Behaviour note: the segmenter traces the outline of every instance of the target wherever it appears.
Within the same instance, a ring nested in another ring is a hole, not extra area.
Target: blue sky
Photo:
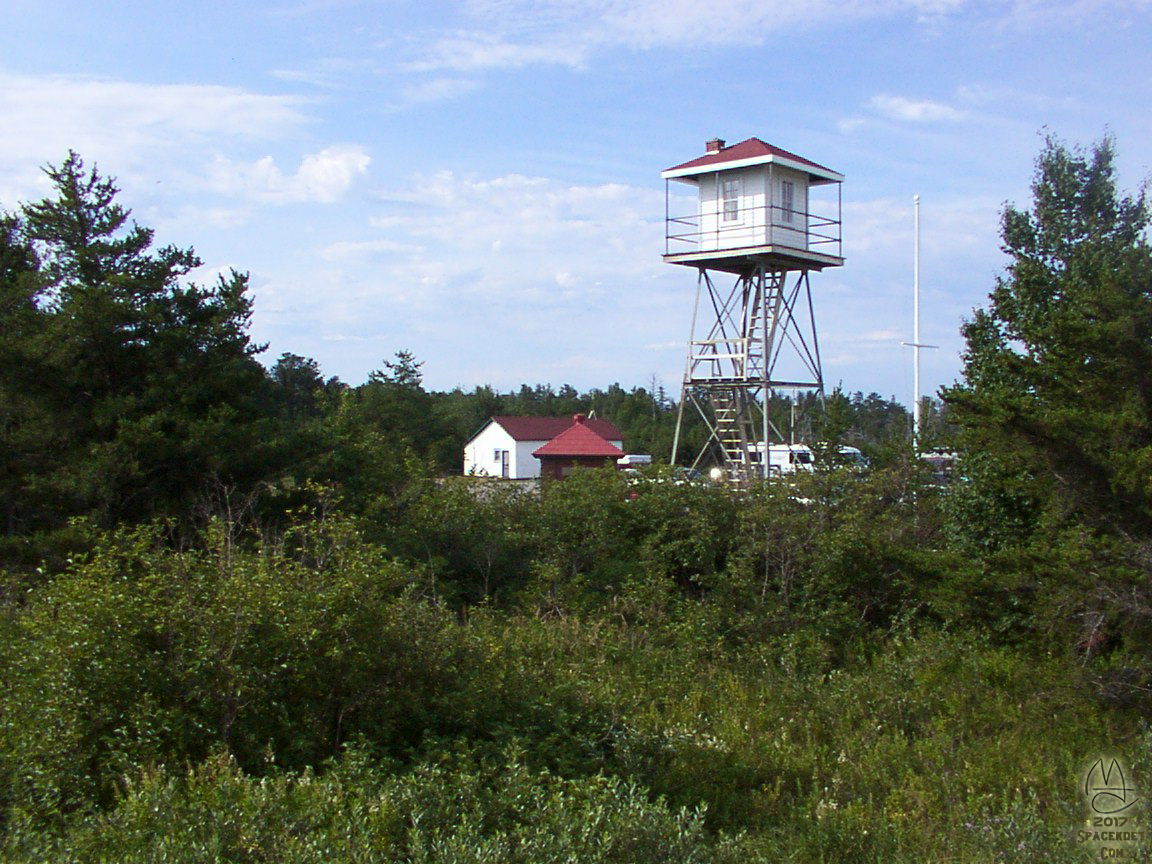
[[[1152,171],[1152,4],[1146,0],[873,0],[711,0],[604,0],[423,2],[332,0],[101,4],[44,0],[0,0],[5,27],[0,38],[0,209],[47,194],[41,166],[62,161],[70,147],[120,182],[123,203],[165,243],[195,247],[204,262],[199,282],[231,267],[251,274],[254,338],[269,343],[266,363],[288,351],[317,359],[325,373],[358,385],[402,348],[421,359],[428,388],[570,383],[578,388],[659,384],[678,393],[696,286],[692,270],[663,264],[664,169],[702,155],[706,139],[759,137],[844,173],[844,267],[812,276],[826,382],[910,402],[912,317],[913,195],[921,195],[921,341],[941,346],[922,355],[923,390],[929,394],[959,374],[961,320],[983,302],[1003,264],[997,236],[999,213],[1007,200],[1024,206],[1044,129],[1075,145],[1115,135],[1122,187],[1134,191]]]

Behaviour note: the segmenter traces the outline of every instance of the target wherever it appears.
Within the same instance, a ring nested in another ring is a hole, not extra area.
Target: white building
[[[463,470],[464,475],[517,479],[538,478],[541,474],[541,462],[532,454],[576,423],[573,417],[528,417],[498,416],[493,418],[465,444]],[[622,436],[613,424],[605,420],[590,419],[583,422],[591,429],[617,447],[623,449]]]

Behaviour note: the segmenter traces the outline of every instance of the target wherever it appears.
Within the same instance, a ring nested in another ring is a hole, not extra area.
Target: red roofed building
[[[535,478],[541,476],[541,463],[534,452],[553,440],[575,424],[573,417],[535,417],[495,416],[465,444],[463,470],[464,475],[500,477],[511,479]],[[623,444],[621,433],[611,422],[599,419],[584,419],[584,425],[602,439],[621,449]]]
[[[592,468],[615,464],[617,460],[625,455],[622,449],[604,438],[592,428],[583,414],[573,416],[573,424],[533,453],[541,464],[541,476],[558,479],[568,475],[573,469],[579,467]]]

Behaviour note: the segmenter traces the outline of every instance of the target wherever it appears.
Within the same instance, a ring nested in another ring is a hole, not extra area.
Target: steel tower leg
[[[807,271],[777,270],[761,264],[738,276],[729,289],[717,284],[711,272],[701,268],[672,454],[675,463],[685,424],[685,406],[691,405],[708,429],[707,441],[691,465],[696,468],[720,467],[730,482],[742,485],[767,477],[766,444],[772,431],[768,410],[773,389],[784,387],[824,390],[818,344]],[[777,367],[794,374],[786,381],[777,376]],[[789,286],[790,271],[796,277]]]

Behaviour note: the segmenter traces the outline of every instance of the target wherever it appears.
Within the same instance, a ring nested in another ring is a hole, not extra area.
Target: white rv
[[[814,452],[807,445],[799,444],[773,444],[768,446],[768,465],[770,474],[790,474],[802,471],[812,471],[815,464]],[[758,449],[763,453],[763,445]]]
[[[809,446],[804,444],[771,444],[768,448],[768,466],[771,474],[792,474],[797,472],[814,470],[816,463],[815,454]],[[869,463],[858,448],[843,445],[839,449],[841,461],[848,467],[856,469],[865,469]],[[764,446],[760,444],[752,454],[754,461],[758,462]]]

